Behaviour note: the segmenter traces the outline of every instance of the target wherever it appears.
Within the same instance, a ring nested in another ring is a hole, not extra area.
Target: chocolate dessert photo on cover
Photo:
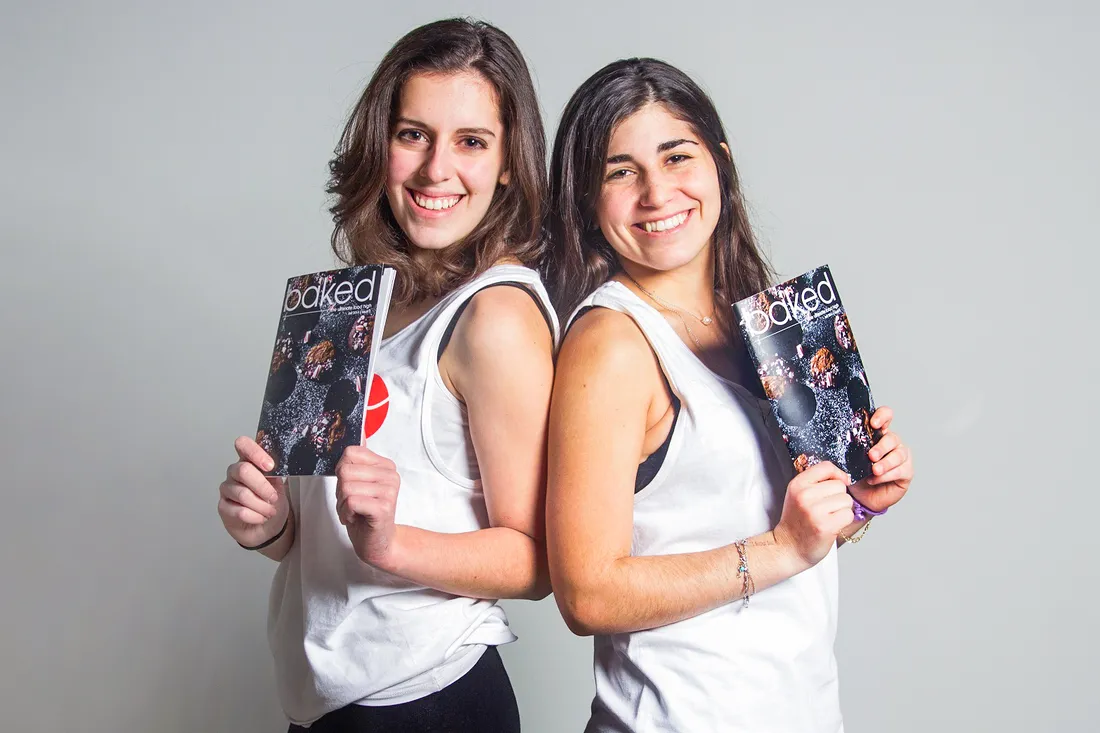
[[[744,339],[797,471],[828,459],[849,474],[854,482],[872,474],[867,452],[878,438],[869,422],[875,406],[869,383],[847,314],[828,266],[824,265],[735,303],[734,310]]]
[[[365,396],[370,387],[373,370],[372,350],[383,332],[394,270],[372,264],[304,275],[287,280],[256,439],[276,462],[270,475],[332,475],[345,446],[362,443]]]

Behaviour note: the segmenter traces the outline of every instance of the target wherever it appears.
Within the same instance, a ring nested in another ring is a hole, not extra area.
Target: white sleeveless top
[[[833,649],[836,627],[838,584],[836,547],[817,566],[753,595],[747,608],[739,600],[683,621],[640,632],[595,636],[595,695],[588,733],[648,733],[652,731],[747,733],[837,733],[843,730]],[[657,311],[618,282],[608,281],[579,306],[598,306],[628,314],[644,333],[681,405],[664,461],[652,481],[634,496],[632,556],[663,555],[710,550],[770,530],[779,522],[786,485],[795,473],[777,424],[765,401],[715,374],[696,357]]]
[[[301,726],[347,704],[388,705],[411,701],[443,689],[471,669],[487,647],[515,641],[504,612],[495,602],[457,596],[420,586],[367,565],[355,555],[345,529],[336,516],[336,477],[290,478],[288,493],[297,519],[295,542],[275,574],[270,596],[268,635],[275,662],[277,689],[286,715]],[[497,265],[447,296],[424,315],[380,344],[375,372],[389,390],[383,423],[366,441],[371,450],[394,461],[401,478],[395,522],[438,532],[460,533],[490,527],[464,405],[447,390],[438,371],[438,350],[445,332],[460,307],[480,289],[503,282],[521,285],[536,297],[552,325],[554,344],[558,340],[557,321],[537,272],[518,265]]]

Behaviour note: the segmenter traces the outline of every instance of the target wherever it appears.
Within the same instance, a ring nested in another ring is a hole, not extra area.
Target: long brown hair
[[[611,135],[619,123],[648,104],[658,103],[694,129],[715,161],[721,195],[721,212],[713,235],[714,287],[721,301],[728,304],[768,287],[775,273],[759,249],[750,226],[735,165],[722,145],[728,140],[716,108],[707,94],[683,72],[661,61],[644,57],[611,62],[584,82],[568,102],[558,127],[550,165],[550,192],[548,226],[550,241],[544,271],[560,316],[565,320],[582,300],[620,268],[617,256],[602,234],[596,221],[596,205],[600,194]],[[732,316],[721,319],[728,323]]]
[[[506,255],[536,267],[542,252],[541,223],[546,191],[545,168],[545,137],[538,102],[527,65],[511,37],[486,22],[458,18],[438,21],[416,28],[397,41],[380,63],[349,118],[329,166],[331,175],[327,190],[335,199],[330,209],[335,224],[330,243],[338,257],[347,264],[386,263],[397,270],[394,300],[399,305],[448,292],[481,272]],[[473,70],[494,87],[505,134],[505,168],[510,174],[508,186],[498,185],[487,213],[469,235],[422,263],[411,257],[410,243],[394,217],[385,194],[388,147],[403,83],[416,73],[456,73]]]

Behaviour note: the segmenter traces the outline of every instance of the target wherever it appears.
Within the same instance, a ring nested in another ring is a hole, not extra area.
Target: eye
[[[488,149],[488,144],[483,140],[476,137],[466,137],[461,140],[461,146],[470,149]]]
[[[677,153],[672,155],[668,159],[668,163],[675,164],[689,160],[691,157],[685,154]]]
[[[415,129],[406,129],[398,132],[396,136],[397,138],[411,142],[421,142],[427,139],[423,132]]]
[[[606,180],[617,180],[622,179],[628,176],[633,174],[633,171],[626,169],[616,169],[611,172],[607,175]]]

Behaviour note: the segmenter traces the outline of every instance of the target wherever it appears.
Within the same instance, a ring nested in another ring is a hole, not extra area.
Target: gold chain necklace
[[[700,342],[688,324],[682,313],[687,313],[698,320],[705,326],[709,326],[714,320],[709,316],[700,317],[691,312],[671,304],[658,297],[654,294],[642,286],[631,276],[623,270],[624,275],[644,293],[656,303],[660,305],[666,310],[675,314],[680,320],[692,342],[696,345],[698,352],[702,354],[703,348]]]
[[[709,327],[713,322],[713,318],[709,316],[700,316],[688,310],[670,303],[664,300],[645,288],[628,273],[623,269],[623,274],[645,294],[653,300],[667,309],[688,314],[697,320],[703,325]]]

